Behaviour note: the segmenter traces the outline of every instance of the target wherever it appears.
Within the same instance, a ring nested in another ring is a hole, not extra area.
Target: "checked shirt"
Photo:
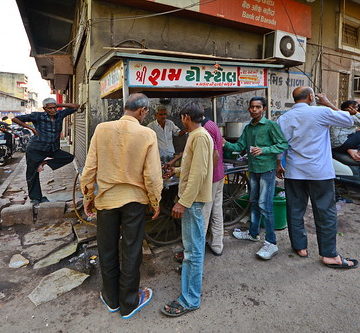
[[[74,113],[78,109],[70,109],[68,108],[57,112],[53,121],[51,118],[46,112],[33,112],[29,114],[17,116],[16,118],[23,122],[32,122],[36,130],[40,134],[37,136],[32,136],[28,148],[43,151],[50,151],[54,152],[60,149],[60,136],[62,129],[62,124],[65,117]]]

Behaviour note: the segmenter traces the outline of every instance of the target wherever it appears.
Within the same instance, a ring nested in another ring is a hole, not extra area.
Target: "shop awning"
[[[203,54],[196,58],[190,58],[188,54],[183,53],[169,56],[155,54],[127,53],[116,51],[110,51],[108,55],[99,60],[97,68],[90,78],[94,80],[100,80],[101,98],[121,98],[125,93],[143,92],[149,97],[207,97],[230,94],[267,88],[268,84],[267,73],[269,68],[279,69],[284,67],[283,65],[257,61],[243,61],[209,56],[208,60]]]

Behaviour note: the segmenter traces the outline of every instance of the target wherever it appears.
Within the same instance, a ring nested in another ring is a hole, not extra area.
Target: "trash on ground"
[[[81,253],[81,254],[77,256],[70,259],[69,260],[70,263],[74,262],[82,258],[83,256],[84,258],[85,253]]]

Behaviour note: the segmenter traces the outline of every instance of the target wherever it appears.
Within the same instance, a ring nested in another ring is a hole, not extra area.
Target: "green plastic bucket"
[[[276,195],[280,192],[284,191],[284,189],[277,187],[276,187],[275,191],[275,195],[273,199],[273,209],[275,228],[276,230],[280,230],[283,229],[287,227],[286,206],[286,198],[281,197]],[[249,199],[249,195],[248,194],[241,196],[237,201],[238,204],[244,208],[245,208],[248,203]],[[260,223],[261,227],[265,227],[261,217]]]

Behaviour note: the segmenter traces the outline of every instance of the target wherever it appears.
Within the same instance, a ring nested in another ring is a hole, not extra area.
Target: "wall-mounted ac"
[[[276,58],[289,61],[290,62],[304,63],[306,54],[306,37],[298,36],[287,32],[276,30],[271,32],[264,35],[263,40],[263,58]]]

